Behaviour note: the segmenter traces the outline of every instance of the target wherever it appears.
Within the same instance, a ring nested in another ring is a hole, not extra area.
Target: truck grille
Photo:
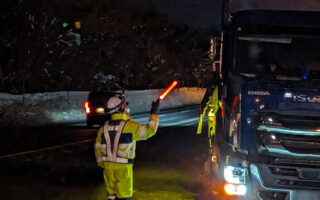
[[[292,176],[297,177],[298,175],[298,173],[296,169],[286,168],[270,167],[271,173],[277,175],[288,176]]]
[[[320,187],[320,182],[308,181],[297,181],[289,180],[285,180],[279,179],[281,180],[277,180],[277,183],[280,185],[293,187],[292,186],[307,188],[319,189]]]
[[[320,141],[302,141],[286,139],[281,139],[280,142],[283,146],[291,152],[300,153],[305,153],[320,154]]]
[[[271,153],[277,152],[279,154],[285,154],[289,155],[290,153],[295,154],[318,155],[320,156],[320,131],[318,135],[315,130],[320,129],[320,117],[318,112],[317,116],[314,112],[314,116],[297,115],[281,114],[274,112],[264,112],[266,111],[257,113],[254,117],[256,126],[260,128],[260,125],[267,127],[271,127],[271,129],[261,129],[257,128],[257,132],[261,135],[258,142],[261,145],[262,149],[264,148],[268,149]],[[281,125],[275,126],[266,124],[263,120],[258,119],[269,118],[276,120],[274,121]],[[280,151],[275,151],[278,149]]]
[[[259,169],[264,185],[267,187],[273,188],[294,189],[299,189],[320,190],[320,172],[318,169],[314,168],[291,167],[279,166],[271,165],[273,166],[267,166],[263,165]]]
[[[257,133],[259,136],[257,138],[259,152],[264,155],[267,155],[273,158],[273,164],[265,164],[258,167],[259,173],[264,186],[268,188],[276,188],[290,190],[320,190],[320,131],[318,135],[316,131],[303,131],[306,130],[314,130],[320,127],[320,119],[319,115],[315,116],[298,116],[264,112],[264,113],[257,113],[257,120],[261,116],[262,119],[269,119],[269,116],[280,125],[271,125],[264,121],[255,121],[258,126],[262,125],[268,128],[264,129],[257,129]]]
[[[312,128],[318,128],[320,121],[320,116],[307,116],[289,115],[279,114],[275,114],[276,117],[282,122],[285,127],[292,128],[298,128],[296,127],[309,129]]]
[[[305,167],[316,168],[320,168],[320,160],[316,160],[300,159],[281,158],[276,158],[274,161],[274,164],[277,165],[288,166]]]
[[[279,133],[274,133],[262,132],[261,134],[262,142],[261,140],[262,145],[268,149],[282,149],[292,153],[314,155],[320,155],[320,136],[308,136],[294,135]],[[270,135],[273,135],[273,138],[270,137]]]

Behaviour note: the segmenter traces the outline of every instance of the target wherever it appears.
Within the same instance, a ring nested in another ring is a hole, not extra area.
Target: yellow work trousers
[[[133,177],[132,164],[127,164],[111,163],[107,162],[109,163],[104,163],[104,171],[103,173],[106,186],[107,196],[114,195],[115,195],[119,198],[127,198],[132,197],[133,187]]]

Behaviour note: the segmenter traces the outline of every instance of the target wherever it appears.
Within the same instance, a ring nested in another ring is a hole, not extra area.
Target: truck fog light
[[[241,195],[245,195],[247,190],[246,186],[244,185],[238,185],[237,188],[238,194]]]
[[[224,188],[226,193],[229,195],[240,195],[242,196],[246,194],[247,189],[245,185],[236,185],[228,183],[229,184],[225,184]]]

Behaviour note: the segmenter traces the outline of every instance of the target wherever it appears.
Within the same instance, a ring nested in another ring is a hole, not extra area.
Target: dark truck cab
[[[217,46],[221,48],[219,57],[221,83],[215,85],[219,88],[219,96],[223,106],[223,115],[217,117],[217,133],[212,139],[212,163],[211,167],[215,181],[213,189],[220,199],[276,199],[283,200],[310,199],[320,199],[320,12],[284,10],[268,10],[255,9],[232,12],[228,18]]]

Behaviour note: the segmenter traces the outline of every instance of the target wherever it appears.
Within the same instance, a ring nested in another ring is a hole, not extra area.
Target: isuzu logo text
[[[300,94],[302,95],[294,95],[293,97],[293,101],[298,102],[303,102],[316,103],[320,103],[320,96],[311,96]]]

